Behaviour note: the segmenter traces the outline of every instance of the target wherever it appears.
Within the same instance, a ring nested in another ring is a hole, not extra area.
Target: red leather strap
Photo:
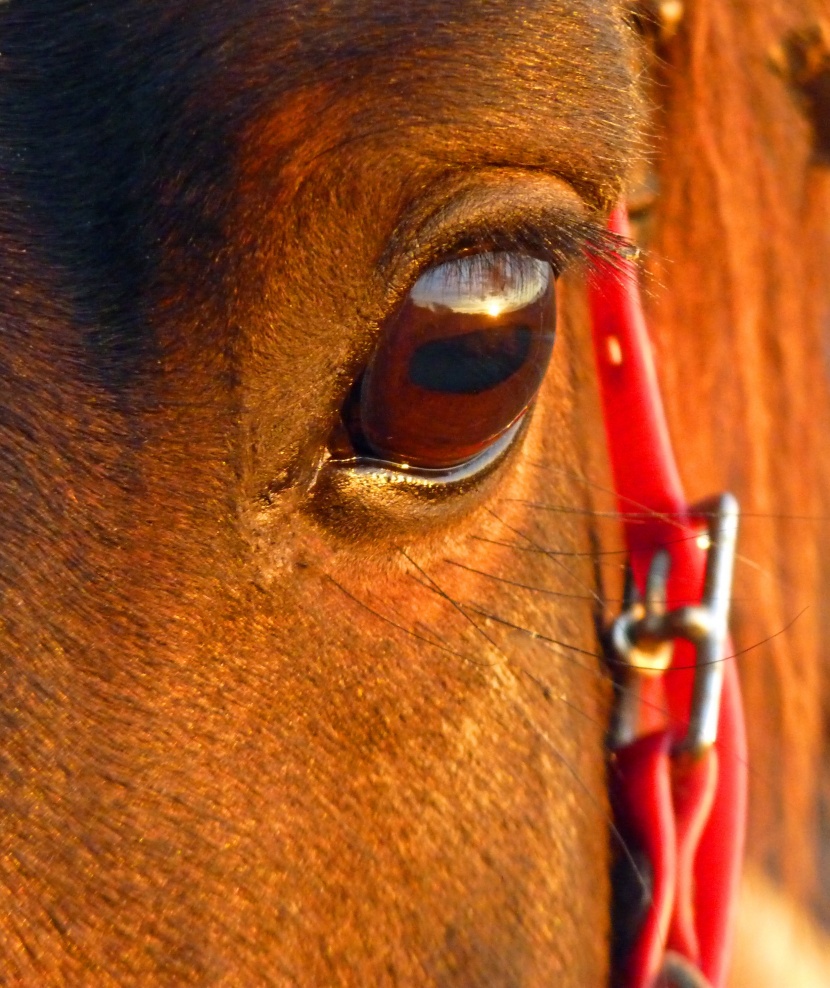
[[[671,666],[661,678],[645,682],[644,710],[647,735],[614,755],[618,781],[615,797],[620,826],[649,857],[655,875],[651,909],[620,981],[627,988],[652,988],[659,984],[667,949],[676,952],[702,972],[714,988],[721,988],[726,977],[743,849],[746,805],[746,746],[738,679],[733,658],[727,656],[716,746],[697,758],[672,756],[672,745],[684,735],[688,721],[695,652],[687,642],[676,642]],[[592,279],[590,294],[595,349],[611,464],[634,578],[641,591],[656,548],[666,547],[672,559],[667,591],[670,607],[701,600],[706,552],[698,543],[702,523],[692,515],[684,496],[664,414],[633,260],[602,267]],[[620,208],[611,217],[610,230],[629,236],[627,214]]]

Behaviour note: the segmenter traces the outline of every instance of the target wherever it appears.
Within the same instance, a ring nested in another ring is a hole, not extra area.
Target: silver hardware
[[[663,967],[653,988],[712,988],[711,984],[698,969],[679,954],[673,951],[666,951]]]
[[[695,645],[695,672],[688,728],[675,750],[697,755],[716,741],[724,670],[723,655],[727,637],[739,509],[737,499],[726,493],[693,506],[689,515],[707,520],[707,552],[702,603],[666,610],[666,590],[670,564],[670,554],[662,548],[655,553],[650,566],[642,600],[632,582],[628,583],[623,611],[610,627],[609,644],[614,656],[622,665],[620,697],[611,734],[611,747],[621,747],[637,738],[639,713],[639,686],[643,677],[661,675],[670,666],[674,640],[685,639]]]

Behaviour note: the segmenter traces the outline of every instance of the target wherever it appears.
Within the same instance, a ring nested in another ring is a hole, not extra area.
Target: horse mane
[[[830,827],[830,764],[825,756],[828,740],[828,693],[823,681],[830,619],[830,568],[825,551],[830,527],[830,405],[827,386],[830,309],[830,174],[822,138],[820,73],[830,76],[830,54],[820,46],[830,12],[829,0],[794,0],[786,4],[739,0],[692,0],[676,35],[660,44],[650,69],[659,189],[647,262],[647,303],[670,425],[689,497],[696,498],[724,488],[738,494],[744,513],[733,622],[748,715],[750,754],[749,857],[827,922],[830,918],[830,855],[820,850]]]

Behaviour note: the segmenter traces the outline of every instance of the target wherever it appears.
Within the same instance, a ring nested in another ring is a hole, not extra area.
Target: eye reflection
[[[511,331],[498,328],[475,331],[444,339],[435,339],[420,346],[412,354],[409,364],[408,379],[411,384],[433,392],[476,395],[495,387],[519,371],[529,357],[533,336],[530,326],[520,325]]]
[[[417,280],[410,293],[410,300],[417,306],[435,311],[446,309],[458,314],[487,315],[493,318],[523,309],[541,297],[548,288],[552,274],[550,266],[547,262],[519,254],[501,252],[478,254],[446,262],[428,271]]]
[[[356,405],[345,416],[358,451],[389,462],[430,469],[446,469],[466,463],[489,448],[525,414],[542,381],[553,348],[555,325],[554,275],[549,263],[519,253],[488,252],[453,260],[429,270],[416,282],[400,309],[389,321],[356,395]]]

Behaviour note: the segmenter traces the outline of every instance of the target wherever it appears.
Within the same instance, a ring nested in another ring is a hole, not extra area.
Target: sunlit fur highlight
[[[490,211],[513,171],[554,172],[580,192],[590,223],[571,217],[571,245],[608,247],[596,229],[623,189],[629,157],[647,144],[626,61],[635,43],[617,3],[313,3],[266,0],[174,3],[29,1],[0,9],[0,239],[4,261],[0,298],[2,571],[0,946],[9,980],[26,987],[65,984],[514,984],[593,988],[608,972],[609,858],[621,849],[608,814],[603,740],[614,692],[599,652],[597,628],[619,602],[623,554],[603,444],[580,281],[564,280],[558,353],[523,443],[479,490],[456,492],[457,515],[439,493],[402,507],[384,495],[340,513],[319,492],[314,469],[350,382],[392,306],[385,278],[403,287],[454,243],[455,229],[427,251],[406,226],[407,208],[432,182],[488,168]],[[645,269],[661,378],[690,496],[733,488],[747,512],[735,608],[753,751],[750,855],[796,900],[826,909],[811,871],[821,856],[824,613],[828,414],[823,365],[827,310],[827,177],[811,164],[809,123],[763,53],[827,4],[696,0],[657,65],[655,133],[662,189]]]

